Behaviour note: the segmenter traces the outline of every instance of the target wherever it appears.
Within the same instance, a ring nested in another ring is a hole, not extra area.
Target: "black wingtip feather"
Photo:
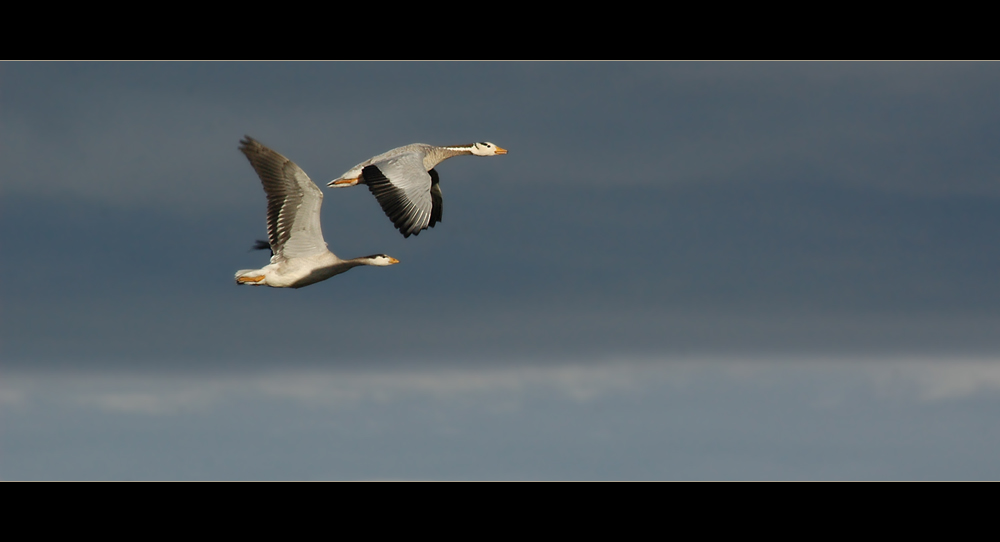
[[[269,242],[262,240],[256,240],[254,244],[251,248],[251,250],[266,250],[264,249],[270,250],[271,248]],[[273,251],[271,251],[271,255],[274,255]]]
[[[430,193],[432,200],[432,207],[428,227],[434,227],[436,223],[441,222],[443,213],[442,194],[439,183],[439,176],[435,169],[428,170],[432,182],[431,185]]]

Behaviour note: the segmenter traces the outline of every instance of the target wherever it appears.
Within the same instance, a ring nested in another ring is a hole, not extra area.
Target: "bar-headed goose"
[[[422,230],[433,226],[442,219],[442,197],[439,185],[439,177],[434,167],[444,160],[458,155],[491,156],[506,154],[507,150],[488,142],[479,142],[474,144],[453,146],[436,146],[418,143],[396,148],[360,163],[336,179],[328,183],[328,187],[343,187],[366,184],[396,228],[406,237],[419,234]]]
[[[237,284],[298,288],[321,281],[360,265],[388,266],[399,262],[383,253],[344,261],[328,250],[321,231],[320,214],[323,194],[302,169],[282,155],[247,136],[241,141],[240,149],[247,157],[260,178],[267,196],[267,218],[269,245],[272,252],[270,264],[260,269],[239,270],[235,276]]]

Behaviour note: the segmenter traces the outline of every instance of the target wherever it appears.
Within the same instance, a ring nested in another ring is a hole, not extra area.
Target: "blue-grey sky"
[[[0,479],[696,479],[997,478],[1000,327],[997,236],[1000,231],[1000,65],[989,63],[5,63],[0,64],[0,211],[3,284],[0,289]],[[321,186],[368,157],[407,143],[453,144],[489,140],[511,151],[498,158],[457,157],[439,165],[445,217],[435,228],[404,240],[364,187],[324,191],[323,230],[331,250],[345,258],[383,252],[402,260],[390,268],[360,268],[300,290],[236,287],[233,272],[266,264],[266,254],[248,249],[266,236],[264,192],[237,144],[246,133],[294,160]]]

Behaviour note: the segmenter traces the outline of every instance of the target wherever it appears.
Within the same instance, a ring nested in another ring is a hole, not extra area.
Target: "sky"
[[[1000,253],[995,249],[1000,225],[1000,66],[995,63],[911,62],[2,62],[0,71],[0,270],[0,480],[864,480],[998,479],[1000,447]],[[247,134],[296,162],[324,191],[322,226],[329,249],[344,258],[385,252],[402,262],[389,268],[363,267],[299,290],[237,287],[233,272],[266,264],[267,254],[249,248],[266,234],[264,192],[237,144]],[[409,143],[458,144],[488,140],[510,151],[500,158],[458,157],[439,164],[445,216],[436,227],[404,240],[365,188],[325,189],[325,184],[372,155]]]

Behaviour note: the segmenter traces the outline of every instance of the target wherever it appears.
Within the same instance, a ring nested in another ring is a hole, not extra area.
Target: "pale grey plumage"
[[[323,194],[311,179],[292,161],[247,136],[241,143],[240,150],[245,154],[260,178],[268,199],[267,216],[268,236],[273,254],[287,258],[293,258],[318,254],[328,250],[322,235],[320,216]]]
[[[463,154],[486,156],[506,154],[506,150],[486,141],[474,144],[443,147],[417,143],[393,149],[362,162],[338,178],[328,183],[330,187],[353,186],[357,184],[367,185],[388,217],[404,236],[417,235],[421,231],[442,221],[442,195],[435,166],[446,159]]]
[[[260,269],[242,270],[236,273],[236,283],[243,284],[298,288],[321,281],[359,265],[391,265],[399,261],[382,254],[344,261],[328,250],[321,231],[320,215],[323,193],[296,163],[247,136],[241,142],[240,150],[244,153],[259,176],[267,196],[267,220],[269,243],[272,253],[270,264]]]

